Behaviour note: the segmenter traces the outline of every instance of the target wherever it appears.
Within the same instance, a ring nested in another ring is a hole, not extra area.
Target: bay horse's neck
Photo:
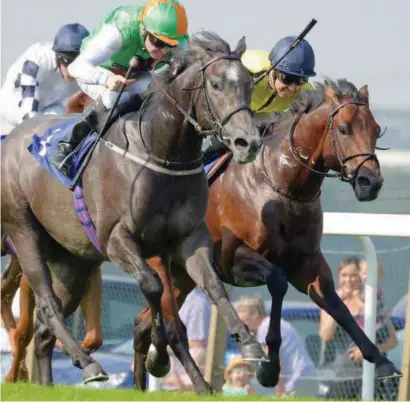
[[[170,99],[158,88],[148,101],[142,115],[141,134],[145,144],[154,155],[161,159],[173,162],[190,162],[201,158],[201,150],[202,138],[195,132],[194,128],[185,118]],[[198,75],[198,70],[195,65],[188,68],[168,85],[164,84],[160,84],[185,111],[192,114],[190,110],[193,95],[192,91],[183,88],[194,88]]]
[[[312,200],[316,198],[323,182],[324,177],[307,169],[298,159],[301,159],[307,166],[320,170],[324,170],[323,160],[322,156],[325,138],[325,131],[328,123],[329,113],[327,105],[323,105],[301,118],[295,127],[293,135],[294,143],[294,150],[297,154],[297,157],[292,150],[290,138],[291,125],[287,124],[286,127],[287,131],[281,142],[280,146],[266,146],[265,166],[271,179],[282,192],[296,199],[306,201]]]

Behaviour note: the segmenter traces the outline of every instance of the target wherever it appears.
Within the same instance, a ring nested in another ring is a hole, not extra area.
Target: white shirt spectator
[[[69,81],[64,80],[57,65],[56,53],[52,49],[52,42],[46,42],[44,43],[37,43],[29,47],[14,63],[8,70],[3,86],[0,91],[0,116],[2,121],[13,127],[19,124],[26,118],[30,118],[38,114],[60,114],[64,113],[66,101],[79,90],[79,86],[75,80]]]
[[[397,317],[405,320],[406,318],[406,314],[408,299],[408,293],[406,293],[398,302],[393,308],[391,312],[390,316],[395,317]]]
[[[0,352],[11,352],[11,347],[7,333],[5,328],[4,327],[2,322],[1,321],[0,330]],[[17,319],[18,319],[20,315],[20,289],[18,289],[13,300],[12,307],[12,312],[16,320]]]
[[[298,386],[303,379],[303,377],[312,377],[316,376],[316,369],[305,347],[303,340],[295,329],[286,321],[281,318],[281,331],[282,341],[279,352],[282,369],[281,374],[284,378],[286,394],[289,394],[298,388]],[[266,317],[259,327],[257,333],[257,339],[261,344],[265,345],[266,343],[265,339],[267,334],[270,318]]]

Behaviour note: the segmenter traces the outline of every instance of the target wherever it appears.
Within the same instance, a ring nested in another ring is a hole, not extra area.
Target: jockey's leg
[[[56,151],[50,160],[50,163],[67,174],[71,166],[72,160],[67,157],[80,143],[89,133],[91,129],[98,134],[101,130],[107,117],[116,100],[118,93],[99,85],[89,85],[79,82],[80,88],[94,100],[83,112],[80,122],[68,133],[66,138],[58,144]],[[119,116],[139,109],[141,105],[142,101],[140,94],[146,90],[151,79],[144,73],[135,83],[131,84],[121,96],[119,103],[112,115],[108,124],[114,122]]]

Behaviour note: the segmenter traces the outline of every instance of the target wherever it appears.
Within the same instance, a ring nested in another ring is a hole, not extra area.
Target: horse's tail
[[[66,109],[66,113],[80,113],[86,108],[87,108],[91,101],[91,98],[85,93],[81,91],[79,91],[69,99]]]

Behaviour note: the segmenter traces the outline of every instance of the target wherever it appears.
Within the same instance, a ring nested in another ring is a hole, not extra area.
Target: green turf
[[[134,400],[147,400],[151,401],[172,400],[201,400],[199,401],[232,400],[246,401],[255,400],[271,400],[275,398],[254,396],[233,398],[220,395],[204,396],[199,396],[193,393],[155,392],[145,393],[133,390],[107,390],[89,389],[59,385],[52,387],[46,387],[30,384],[19,383],[15,384],[2,384],[1,389],[1,401],[19,400],[54,401],[62,400],[69,401],[73,400],[78,401],[105,400],[103,401]],[[297,399],[286,399],[288,400],[307,400],[301,398]]]

